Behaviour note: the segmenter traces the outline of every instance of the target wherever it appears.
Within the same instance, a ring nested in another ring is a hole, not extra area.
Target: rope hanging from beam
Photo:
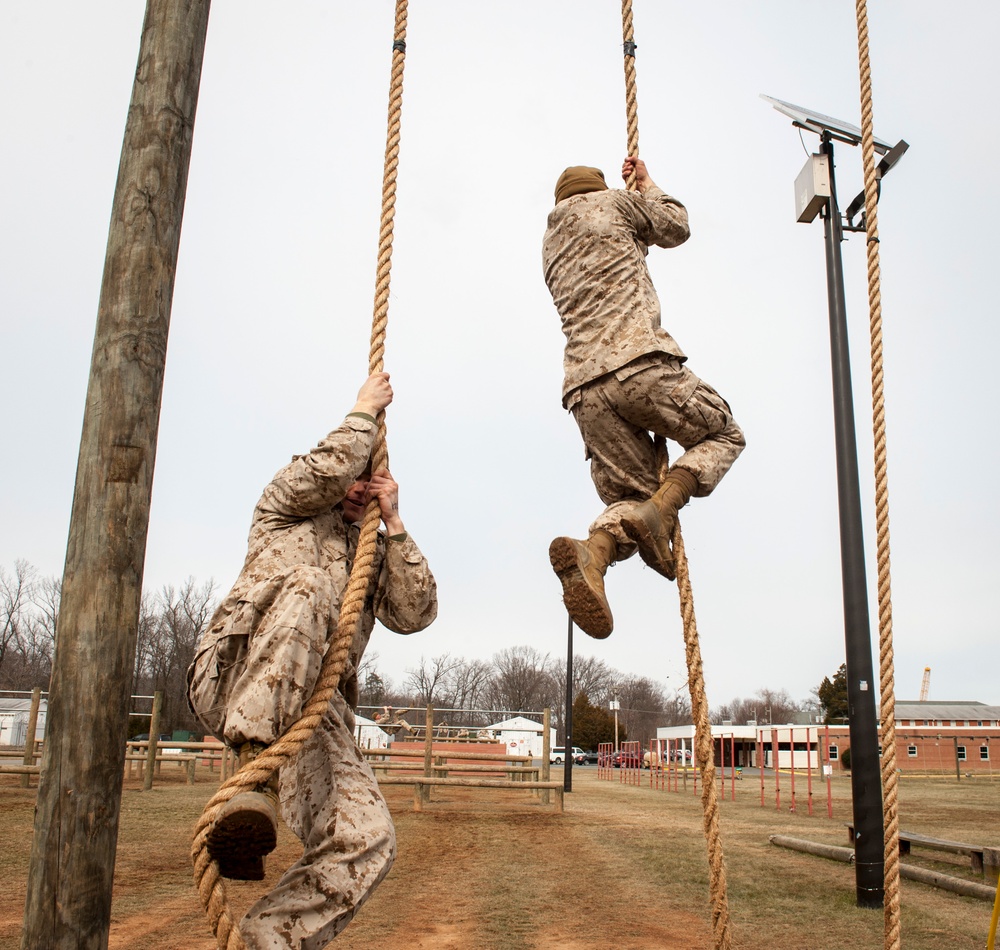
[[[673,529],[672,542],[675,559],[678,591],[683,625],[689,690],[695,729],[695,744],[702,777],[703,826],[708,850],[714,950],[730,950],[732,943],[725,864],[721,840],[718,795],[715,779],[714,750],[689,571],[678,517]],[[634,40],[632,8],[631,0],[622,0],[622,19],[627,131],[627,155],[637,157],[639,153],[635,56],[637,46]],[[664,482],[669,464],[665,439],[656,435],[655,442],[660,461],[659,481]],[[634,169],[626,183],[628,190],[637,188]]]
[[[363,611],[366,594],[375,578],[374,568],[380,509],[376,498],[366,507],[352,570],[340,609],[337,632],[325,656],[313,694],[304,707],[300,718],[283,736],[224,783],[207,804],[194,832],[191,852],[195,882],[219,950],[245,950],[245,944],[228,907],[225,880],[220,876],[217,862],[209,856],[206,845],[208,831],[219,808],[236,795],[266,783],[281,766],[293,760],[321,720],[339,684],[347,664],[349,649]],[[382,371],[388,307],[400,133],[408,0],[396,0],[379,242],[368,374]],[[384,409],[377,417],[378,429],[372,453],[373,471],[388,466]]]
[[[889,546],[888,489],[883,376],[880,272],[877,210],[878,182],[874,159],[873,104],[866,0],[856,0],[861,105],[862,151],[864,171],[865,212],[870,326],[878,580],[881,753],[884,835],[884,950],[898,950],[901,944],[898,793],[896,754],[894,674]]]

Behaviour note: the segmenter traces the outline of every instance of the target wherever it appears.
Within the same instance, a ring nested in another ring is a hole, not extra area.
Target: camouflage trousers
[[[726,400],[676,358],[661,353],[643,357],[578,389],[568,402],[582,435],[591,467],[591,476],[601,500],[608,506],[589,528],[606,530],[616,539],[620,561],[635,553],[635,545],[620,528],[621,516],[649,497],[660,487],[659,464],[653,434],[675,441],[685,450],[672,464],[690,471],[699,481],[695,496],[710,495],[742,451],[746,442]]]
[[[343,930],[391,867],[395,854],[395,833],[389,811],[372,772],[353,739],[354,716],[344,697],[337,691],[317,727],[294,759],[279,770],[280,815],[303,843],[303,856],[285,872],[273,890],[255,903],[240,923],[240,931],[249,950],[319,950]],[[269,745],[296,721],[317,680],[331,629],[332,581],[323,570],[297,566],[252,588],[220,630],[208,633],[189,672],[189,698],[194,709],[212,732],[233,746],[252,739]]]

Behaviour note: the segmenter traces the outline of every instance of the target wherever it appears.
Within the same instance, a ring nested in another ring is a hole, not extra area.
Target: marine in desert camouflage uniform
[[[643,161],[629,157],[623,162],[622,175],[626,180],[634,170],[638,192],[607,188],[602,171],[582,165],[566,169],[558,180],[543,242],[543,272],[565,334],[563,405],[572,412],[583,437],[595,487],[607,508],[591,525],[587,540],[559,537],[550,544],[550,560],[563,586],[564,601],[573,620],[589,635],[603,639],[611,633],[614,621],[603,587],[607,567],[638,552],[646,563],[671,580],[676,576],[670,540],[678,509],[692,497],[709,495],[742,451],[745,441],[726,400],[685,366],[687,356],[660,324],[660,304],[645,262],[648,246],[675,247],[689,239],[688,217],[685,207],[654,184]],[[661,485],[652,433],[674,440],[685,449]]]
[[[276,808],[304,845],[303,856],[282,877],[274,889],[250,907],[239,928],[250,950],[317,950],[336,937],[389,870],[395,855],[395,833],[389,813],[371,770],[354,741],[357,671],[376,619],[397,633],[417,632],[432,622],[437,613],[436,584],[426,561],[398,515],[398,487],[388,471],[366,472],[376,432],[375,415],[393,399],[387,373],[376,373],[364,383],[353,411],[308,454],[296,457],[276,474],[255,507],[244,567],[234,587],[216,611],[188,673],[190,705],[209,732],[240,752],[241,764],[253,759],[297,721],[315,686],[325,653],[336,634],[341,600],[346,589],[366,500],[377,497],[386,534],[378,537],[375,588],[368,593],[340,688],[310,739],[269,785],[233,797],[208,833],[208,849],[225,877],[255,880],[263,879],[263,856],[276,846]]]

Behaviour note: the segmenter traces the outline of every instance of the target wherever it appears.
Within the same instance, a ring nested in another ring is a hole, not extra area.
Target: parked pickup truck
[[[567,756],[563,747],[555,747],[550,750],[550,764],[562,764]],[[574,746],[572,749],[573,764],[585,764],[586,760],[586,754],[578,747]]]

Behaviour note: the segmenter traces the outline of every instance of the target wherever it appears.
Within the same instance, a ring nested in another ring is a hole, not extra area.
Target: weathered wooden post
[[[23,762],[24,766],[33,766],[35,762],[35,753],[37,724],[41,695],[41,687],[33,687],[25,738],[25,748]],[[30,773],[24,773],[21,777],[21,786],[25,788],[30,787]]]
[[[543,711],[542,759],[541,768],[541,779],[546,782],[550,780],[550,759],[551,755],[550,740],[551,718],[552,712],[551,707],[546,706]],[[546,789],[542,791],[541,800],[546,805],[550,803],[550,797],[549,790]]]
[[[103,950],[107,948],[129,705],[169,320],[194,122],[210,5],[209,0],[148,0],[113,204],[84,418],[63,581],[61,605],[27,889],[21,950]]]
[[[156,768],[156,761],[163,697],[162,691],[155,691],[154,693],[150,720],[146,758],[146,771],[143,786],[144,791],[152,790],[154,775]]]
[[[433,733],[434,707],[429,702],[426,707],[425,716],[424,777],[430,777],[434,776],[432,755],[433,749]],[[420,790],[422,801],[430,802],[430,785],[422,785]]]

